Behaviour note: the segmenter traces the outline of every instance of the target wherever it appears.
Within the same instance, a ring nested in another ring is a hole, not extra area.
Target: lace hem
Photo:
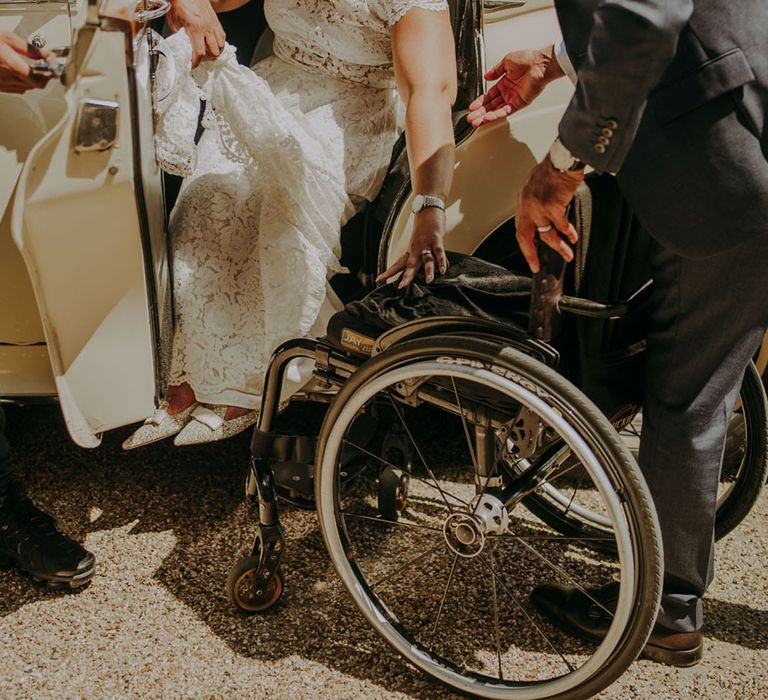
[[[446,0],[394,0],[391,4],[391,9],[387,21],[387,26],[392,27],[406,15],[411,10],[417,8],[435,11],[445,11],[449,9],[448,4]]]

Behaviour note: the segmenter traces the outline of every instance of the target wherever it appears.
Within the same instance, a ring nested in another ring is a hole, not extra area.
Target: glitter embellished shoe
[[[146,420],[142,426],[123,442],[122,446],[124,450],[129,450],[159,441],[179,433],[189,420],[190,416],[198,405],[196,402],[177,414],[169,414],[167,410],[169,405],[167,401],[162,401],[158,409]]]
[[[254,410],[239,417],[229,420],[224,419],[227,408],[223,406],[218,406],[212,409],[204,406],[198,406],[192,413],[189,421],[174,440],[174,445],[179,446],[202,444],[230,438],[246,429],[258,420],[259,410]]]

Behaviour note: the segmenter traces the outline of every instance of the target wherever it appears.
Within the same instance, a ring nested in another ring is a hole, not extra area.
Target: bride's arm
[[[406,139],[414,194],[439,196],[445,202],[450,192],[455,158],[452,105],[456,98],[457,84],[454,39],[448,12],[414,8],[394,24],[391,31],[394,63],[398,89],[406,107]],[[441,273],[448,269],[443,242],[445,231],[445,215],[439,208],[427,207],[416,215],[409,250],[380,279],[388,279],[405,269],[400,287],[409,284],[424,262],[426,281],[431,283],[435,272],[435,261]],[[422,252],[427,250],[432,250],[434,262]]]

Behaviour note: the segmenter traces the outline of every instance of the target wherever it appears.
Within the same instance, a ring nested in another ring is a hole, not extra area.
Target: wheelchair
[[[278,498],[303,508],[316,508],[326,548],[343,585],[376,633],[415,667],[462,694],[486,698],[590,697],[614,681],[640,653],[654,622],[661,589],[662,556],[654,508],[624,432],[635,433],[639,423],[643,324],[651,288],[641,261],[648,238],[627,209],[612,179],[595,176],[576,200],[573,217],[582,235],[573,267],[542,249],[542,272],[532,278],[489,263],[514,293],[494,303],[507,314],[424,315],[402,323],[377,323],[351,304],[333,318],[324,339],[293,339],[276,350],[267,375],[261,414],[253,435],[246,494],[258,503],[259,524],[251,551],[232,568],[226,587],[231,601],[242,611],[261,612],[275,605],[282,595],[285,538],[279,518]],[[726,465],[718,535],[736,524],[753,503],[766,474],[765,395],[756,369],[748,368],[728,439],[741,444],[735,464]],[[616,579],[620,585],[612,627],[598,647],[572,642],[529,603],[532,588],[550,580],[587,591]],[[313,379],[296,398],[327,406],[318,435],[277,434],[276,423],[287,365],[304,357],[314,362]],[[607,219],[620,222],[606,234],[587,221]],[[396,293],[375,304],[390,309]]]
[[[438,317],[400,326],[372,340],[370,360],[363,353],[343,349],[330,339],[289,341],[276,351],[267,376],[261,414],[253,436],[247,491],[257,498],[260,520],[251,552],[233,567],[226,588],[236,607],[249,612],[265,611],[280,599],[284,585],[280,566],[286,546],[277,508],[278,493],[307,501],[312,495],[301,489],[313,483],[319,521],[328,553],[349,594],[377,633],[412,664],[459,692],[486,698],[589,697],[615,680],[639,654],[653,624],[661,589],[661,549],[654,509],[634,459],[607,419],[586,397],[552,368],[556,355],[544,344],[516,329],[467,318]],[[532,586],[550,580],[585,588],[606,583],[618,575],[621,591],[608,637],[596,648],[571,644],[527,602]],[[273,430],[285,367],[297,357],[314,360],[317,398],[331,398],[310,467],[300,476],[302,442],[298,436],[277,436]],[[597,534],[564,535],[528,507],[528,500],[553,478],[562,479],[578,468],[581,485],[591,484],[589,511],[610,523]],[[346,346],[363,338],[347,336]]]

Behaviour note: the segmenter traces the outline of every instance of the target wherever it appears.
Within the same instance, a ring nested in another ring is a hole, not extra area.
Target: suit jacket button
[[[598,140],[598,144],[602,144],[605,146],[609,145],[610,141],[610,139],[603,136],[601,136]]]
[[[610,119],[606,121],[606,126],[611,129],[615,129],[618,128],[618,123],[615,119]]]
[[[613,137],[614,133],[613,129],[609,128],[603,128],[602,131],[602,135],[607,138],[609,139]]]
[[[606,151],[606,147],[603,143],[598,143],[594,145],[594,150],[600,154],[604,154]]]

